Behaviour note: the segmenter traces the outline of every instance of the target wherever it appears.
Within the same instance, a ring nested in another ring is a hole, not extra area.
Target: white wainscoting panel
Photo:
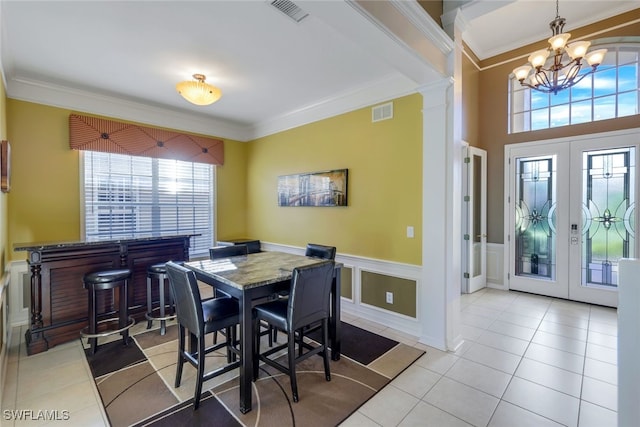
[[[487,278],[487,286],[491,288],[508,290],[508,288],[504,282],[504,245],[496,243],[487,243],[487,256],[486,260]]]
[[[28,324],[30,312],[30,301],[25,299],[23,288],[24,275],[29,274],[27,261],[22,260],[20,261],[12,261],[10,267],[10,280],[9,291],[10,317],[9,321],[12,327],[15,326]]]
[[[387,261],[338,253],[336,257],[336,262],[341,262],[344,266],[352,269],[352,300],[343,297],[341,303],[344,312],[379,324],[383,327],[389,327],[416,337],[421,336],[421,308],[417,304],[416,311],[417,319],[381,308],[361,303],[361,271],[365,270],[394,277],[412,280],[416,281],[416,303],[421,300],[421,281],[422,267],[420,266]],[[260,242],[262,249],[269,251],[278,251],[304,255],[305,248],[264,242]]]

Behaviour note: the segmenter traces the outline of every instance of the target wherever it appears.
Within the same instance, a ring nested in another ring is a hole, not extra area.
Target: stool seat
[[[148,267],[147,272],[147,273],[152,274],[166,274],[166,264],[164,263],[158,263],[160,264],[155,264]]]
[[[85,274],[83,278],[84,286],[86,289],[90,286],[103,285],[111,285],[114,287],[119,286],[119,282],[130,278],[132,272],[128,269],[122,269],[118,270],[113,270],[99,271]],[[100,287],[100,289],[110,289],[111,287]]]
[[[128,329],[135,325],[135,320],[128,315],[128,281],[131,277],[131,271],[128,269],[116,269],[110,270],[97,271],[88,273],[83,276],[83,287],[88,290],[88,326],[82,329],[80,333],[82,337],[88,338],[92,356],[97,350],[97,338],[119,333],[122,335],[124,346],[128,345]],[[117,318],[104,319],[99,321],[96,304],[97,302],[97,291],[111,290],[114,302],[115,300],[114,290],[118,288],[119,309]],[[98,324],[117,322],[117,328],[110,328],[106,330],[98,332]]]

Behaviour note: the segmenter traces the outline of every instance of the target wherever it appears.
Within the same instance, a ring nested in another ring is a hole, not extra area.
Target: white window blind
[[[82,156],[84,188],[84,230],[86,240],[103,240],[186,234],[200,234],[190,239],[190,257],[207,256],[214,239],[213,233],[214,215],[214,165],[173,160],[84,151]]]

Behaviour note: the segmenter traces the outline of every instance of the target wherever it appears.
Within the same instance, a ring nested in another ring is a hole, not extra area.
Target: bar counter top
[[[125,238],[105,240],[92,239],[73,241],[45,242],[14,243],[13,247],[14,251],[23,251],[44,250],[60,248],[68,248],[94,246],[117,244],[136,242],[153,241],[172,240],[178,238],[191,237],[198,236],[198,234],[180,234],[178,235],[152,236],[152,235],[134,238]]]

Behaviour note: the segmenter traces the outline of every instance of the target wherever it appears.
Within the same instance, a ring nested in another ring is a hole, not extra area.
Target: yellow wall
[[[421,265],[422,173],[422,97],[416,94],[394,100],[394,119],[371,123],[371,108],[365,108],[269,136],[250,142],[248,161],[248,236],[266,241],[303,247],[309,242],[333,245],[341,253]],[[281,175],[348,168],[348,207],[279,207],[277,203],[277,178]],[[416,237],[411,239],[406,237],[406,226],[414,226]]]
[[[225,154],[225,164],[216,168],[217,187],[217,203],[216,222],[218,239],[244,237],[247,233],[247,165],[248,143],[226,140],[224,144]]]
[[[10,247],[15,243],[74,240],[80,239],[80,192],[79,153],[69,149],[68,116],[73,111],[33,103],[9,99],[7,103],[7,122],[10,123],[8,136],[12,146],[12,185],[8,203],[8,231]],[[246,144],[235,141],[225,140],[225,165],[217,168],[218,218],[218,232],[244,234],[246,227]],[[26,252],[12,253],[9,259],[25,259]]]
[[[247,143],[225,140],[225,165],[217,168],[217,235],[224,238],[249,236],[276,243],[304,246],[309,242],[337,245],[339,252],[416,264],[421,264],[421,113],[422,99],[418,94],[394,100],[394,119],[371,124],[371,109],[366,108]],[[60,108],[9,99],[6,103],[13,162],[12,190],[9,194],[8,229],[10,248],[14,243],[74,240],[80,239],[79,153],[68,148],[68,116],[72,111]],[[277,175],[315,171],[338,168],[349,168],[349,206],[344,208],[282,208],[277,206],[276,191]],[[407,225],[415,226],[415,239],[406,238]],[[10,259],[25,259],[24,251],[10,254]]]
[[[78,153],[69,149],[68,140],[68,110],[9,99],[7,113],[9,124],[9,138],[12,150],[12,187],[9,196],[9,238],[12,243],[76,240],[80,238],[79,176]],[[12,254],[12,259],[24,259],[26,255],[25,251]]]

